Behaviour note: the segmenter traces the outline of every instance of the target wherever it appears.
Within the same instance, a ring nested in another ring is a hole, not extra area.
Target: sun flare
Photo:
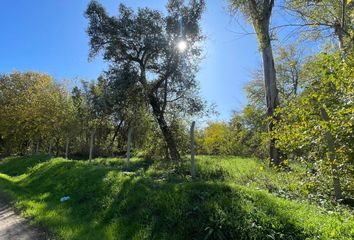
[[[183,40],[181,40],[177,43],[177,47],[179,51],[180,52],[184,52],[186,50],[187,46],[187,42]]]

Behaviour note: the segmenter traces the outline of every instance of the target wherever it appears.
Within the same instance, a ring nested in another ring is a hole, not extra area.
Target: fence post
[[[70,141],[69,136],[70,135],[67,135],[66,142],[65,155],[65,159],[68,159],[69,145],[69,139]]]
[[[93,148],[94,136],[95,130],[91,130],[90,133],[90,144],[89,157],[89,161],[93,160],[92,159],[93,153]]]
[[[194,133],[195,121],[193,121],[191,126],[190,133],[190,140],[191,146],[190,144],[191,156],[191,171],[192,179],[195,179],[196,175],[195,158],[195,144]]]
[[[127,156],[126,161],[126,166],[129,167],[130,160],[131,154],[131,141],[133,128],[130,125],[128,132],[127,149],[126,158]]]
[[[53,140],[54,139],[50,138],[49,146],[49,150],[48,151],[50,156],[52,156],[52,150]]]

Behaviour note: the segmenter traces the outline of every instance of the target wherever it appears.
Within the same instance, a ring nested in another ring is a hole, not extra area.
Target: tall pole
[[[196,175],[195,158],[195,144],[194,133],[195,121],[193,121],[191,126],[190,133],[190,137],[191,159],[191,171],[192,179],[195,179]]]
[[[69,136],[70,135],[67,135],[66,142],[65,155],[65,159],[68,159],[69,145],[69,139],[70,141]]]
[[[127,150],[126,157],[127,155],[126,162],[126,166],[129,167],[129,165],[131,154],[131,141],[133,128],[130,126],[128,131],[128,135]]]
[[[37,140],[36,145],[36,152],[34,153],[38,154],[39,152],[39,140]]]
[[[90,147],[89,154],[89,158],[90,162],[92,160],[93,150],[94,135],[95,131],[92,129],[90,132]]]
[[[51,137],[49,145],[49,150],[48,150],[50,157],[52,154],[52,150],[53,140]]]

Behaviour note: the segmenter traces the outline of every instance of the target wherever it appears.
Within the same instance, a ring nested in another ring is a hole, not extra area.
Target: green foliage
[[[229,139],[228,134],[228,125],[225,123],[221,122],[219,123],[215,122],[213,123],[209,123],[207,127],[205,129],[205,136],[203,140],[204,148],[206,149],[206,153],[210,155],[214,155],[225,154],[227,153],[227,149],[229,145],[228,142]]]
[[[284,2],[286,10],[290,10],[295,17],[299,25],[303,25],[302,30],[298,30],[300,34],[299,35],[306,39],[318,40],[324,37],[328,38],[329,36],[338,38],[339,46],[340,50],[349,55],[352,51],[354,46],[353,45],[354,34],[353,29],[354,22],[353,20],[354,4],[352,1],[332,0],[312,1],[314,0],[288,0]]]
[[[280,120],[273,134],[278,138],[277,145],[288,154],[289,158],[294,157],[302,160],[308,164],[314,169],[317,174],[331,174],[329,169],[334,164],[339,165],[339,174],[343,179],[344,187],[347,192],[353,189],[353,147],[354,137],[353,139],[354,86],[353,75],[354,77],[353,59],[349,57],[347,62],[342,61],[339,55],[332,55],[322,54],[313,61],[307,64],[306,77],[307,81],[302,93],[296,100],[288,102],[285,106],[279,109],[277,114]],[[335,162],[331,162],[329,159],[328,147],[326,141],[326,134],[330,134],[334,138],[335,156],[336,154]],[[320,116],[323,111],[327,112],[329,116],[328,120],[324,119]],[[322,186],[325,188],[329,186]]]
[[[0,149],[6,153],[20,153],[24,154],[34,150],[36,143],[43,142],[47,143],[54,138],[58,139],[64,134],[60,130],[70,128],[74,120],[74,115],[72,101],[64,88],[56,83],[49,75],[32,72],[14,72],[0,77],[0,103],[1,107],[0,118],[0,138],[4,143],[3,149]],[[42,150],[47,148],[47,146],[42,146]]]
[[[267,186],[273,183],[274,189],[297,184],[302,169],[294,166],[295,172],[284,173],[279,179],[276,172],[257,160],[253,159],[203,157],[197,159],[199,176],[197,182],[190,182],[190,176],[183,174],[183,168],[176,171],[142,159],[132,159],[132,172],[123,172],[124,159],[97,159],[91,162],[66,160],[58,158],[49,160],[35,157],[6,159],[0,163],[0,187],[10,195],[18,208],[23,210],[24,215],[30,217],[64,239],[212,239],[350,239],[354,236],[353,219],[348,212],[328,213],[326,209],[309,204],[274,196],[275,190],[267,194]],[[61,203],[58,199],[69,194],[71,200]],[[263,183],[269,179],[268,185]],[[27,167],[21,167],[24,162]],[[220,179],[220,172],[224,177]],[[18,172],[14,171],[18,167]]]
[[[166,6],[166,14],[155,10],[144,8],[134,11],[121,3],[118,10],[118,16],[109,16],[102,5],[95,1],[91,1],[85,13],[89,21],[88,32],[90,40],[90,56],[93,57],[102,52],[103,58],[111,63],[110,69],[107,75],[109,81],[119,83],[115,86],[119,93],[128,90],[129,94],[122,94],[121,98],[129,98],[142,100],[143,104],[151,106],[146,109],[151,112],[159,126],[169,151],[170,158],[178,161],[180,157],[177,147],[176,139],[171,128],[174,122],[168,121],[176,115],[193,115],[203,112],[205,104],[198,94],[198,84],[196,77],[198,66],[202,51],[201,44],[203,37],[201,33],[200,21],[205,5],[203,0],[194,0],[185,5],[183,1],[170,0]],[[177,44],[183,40],[188,46],[183,53],[178,51]],[[136,104],[128,99],[126,103],[129,109],[135,109]],[[131,91],[136,91],[134,95]]]
[[[282,46],[283,45],[276,46],[275,54],[274,58],[275,62],[275,67],[277,75],[277,79],[276,80],[279,92],[279,101],[281,105],[297,97],[301,89],[300,88],[301,85],[305,80],[301,74],[303,70],[302,68],[305,60],[304,54],[304,50],[299,47],[296,43],[293,43],[288,45]],[[250,82],[246,83],[245,90],[247,95],[248,103],[251,105],[264,110],[262,111],[266,111],[266,105],[264,83],[263,71],[261,65],[255,70],[253,71]]]
[[[229,155],[251,157],[253,156],[265,159],[267,146],[266,129],[264,118],[264,111],[259,108],[248,104],[241,113],[234,113],[229,123],[221,122],[210,122],[204,129],[197,131],[196,138],[197,151],[199,154],[220,155]]]
[[[81,81],[81,86],[74,86],[70,96],[65,90],[64,85],[60,85],[54,82],[50,76],[44,74],[28,72],[23,73],[16,72],[0,77],[0,104],[2,108],[0,115],[0,155],[22,154],[41,153],[48,153],[50,145],[52,149],[51,154],[64,156],[67,138],[69,141],[69,155],[84,159],[88,155],[90,134],[94,130],[94,155],[101,156],[123,155],[126,150],[127,134],[129,127],[133,127],[133,151],[142,153],[148,157],[166,158],[167,154],[166,145],[157,124],[144,101],[135,88],[126,88],[122,89],[120,85],[126,82],[120,78],[125,76],[108,77],[112,72],[98,78],[96,82]],[[189,149],[187,128],[185,120],[177,113],[171,113],[169,119],[170,127],[181,153],[186,153]]]
[[[35,155],[31,156],[27,156],[19,158],[20,157],[9,157],[1,161],[1,173],[11,176],[18,176],[24,174],[37,164],[50,160],[50,157],[47,155]]]

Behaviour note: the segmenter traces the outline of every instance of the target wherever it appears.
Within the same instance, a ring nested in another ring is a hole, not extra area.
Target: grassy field
[[[291,172],[277,173],[258,160],[233,157],[215,157],[203,156],[197,158],[197,181],[192,181],[189,175],[187,164],[181,167],[164,166],[162,162],[155,162],[137,158],[133,158],[128,172],[124,165],[124,159],[96,159],[91,162],[41,156],[7,158],[0,162],[0,189],[8,195],[18,209],[34,223],[43,226],[63,239],[190,239],[354,239],[354,218],[348,208],[338,212],[310,203],[306,199],[308,188],[299,184],[299,179],[304,177],[302,169],[294,164]],[[59,201],[62,196],[70,196],[70,200],[63,202]]]

